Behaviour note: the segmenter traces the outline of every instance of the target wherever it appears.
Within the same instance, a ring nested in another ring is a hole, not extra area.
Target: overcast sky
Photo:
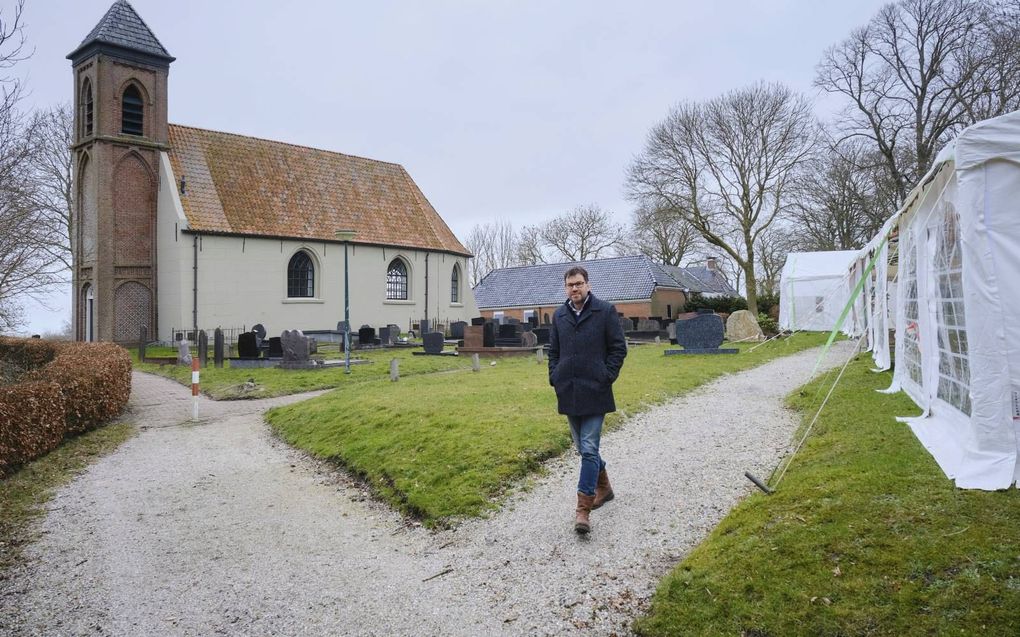
[[[475,224],[505,219],[517,226],[537,223],[582,204],[595,203],[614,212],[621,223],[629,220],[630,206],[622,192],[625,169],[642,147],[647,132],[676,102],[704,100],[760,80],[778,81],[814,97],[813,71],[824,50],[867,21],[885,3],[876,0],[638,1],[475,0],[346,2],[334,0],[130,0],[133,7],[176,60],[169,69],[169,114],[170,122],[294,143],[402,164],[462,241]],[[29,92],[24,107],[44,107],[71,100],[71,62],[65,58],[102,17],[114,0],[26,0],[25,33],[33,56],[16,67]],[[57,330],[69,314],[68,292],[52,301],[53,311],[32,307],[28,331]],[[6,19],[15,1],[0,0]],[[832,110],[832,100],[820,104],[819,111]]]

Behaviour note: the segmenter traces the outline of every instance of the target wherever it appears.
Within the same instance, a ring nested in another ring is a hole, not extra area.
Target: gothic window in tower
[[[82,86],[80,112],[82,120],[82,137],[92,136],[94,129],[94,109],[92,85],[90,80],[86,78]]]
[[[125,89],[122,99],[122,133],[132,135],[143,135],[143,101],[138,89],[135,85],[130,85]]]

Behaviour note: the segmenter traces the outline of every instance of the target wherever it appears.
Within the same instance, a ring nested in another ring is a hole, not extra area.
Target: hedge
[[[32,368],[17,384],[0,387],[0,476],[10,474],[21,465],[52,450],[68,435],[79,434],[96,427],[120,414],[126,405],[130,394],[131,380],[131,363],[129,355],[122,347],[108,343],[58,343],[32,339],[0,338],[0,356],[20,366]]]

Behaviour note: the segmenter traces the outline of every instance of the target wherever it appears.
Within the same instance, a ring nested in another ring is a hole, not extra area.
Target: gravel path
[[[572,453],[548,464],[546,474],[487,519],[469,521],[450,531],[430,532],[407,522],[367,496],[360,487],[274,438],[260,416],[266,408],[316,394],[243,402],[201,401],[199,423],[186,422],[191,410],[189,390],[166,379],[136,373],[129,419],[141,426],[141,432],[55,495],[24,568],[0,584],[0,633],[15,635],[627,635],[629,622],[642,611],[660,578],[754,487],[742,476],[745,469],[765,477],[789,447],[797,418],[780,406],[785,395],[808,380],[819,350],[811,350],[723,378],[673,402],[640,414],[602,440],[617,498],[592,514],[593,534],[581,538],[571,531],[577,462]],[[822,366],[842,365],[853,345],[839,342]]]

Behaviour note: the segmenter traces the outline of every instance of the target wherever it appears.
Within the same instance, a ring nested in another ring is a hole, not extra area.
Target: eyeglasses
[[[565,283],[565,287],[569,289],[582,288],[588,283],[585,281],[581,281],[579,282],[569,283]]]

